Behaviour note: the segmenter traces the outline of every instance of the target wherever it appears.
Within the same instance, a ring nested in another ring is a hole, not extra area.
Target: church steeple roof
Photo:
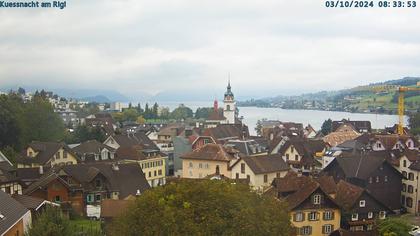
[[[234,95],[231,90],[230,80],[229,78],[228,83],[227,90],[224,95],[226,98],[226,96],[230,96],[233,97]]]

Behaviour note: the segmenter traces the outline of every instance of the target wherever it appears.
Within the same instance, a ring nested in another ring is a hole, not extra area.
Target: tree
[[[123,112],[123,121],[132,121],[132,122],[137,120],[137,118],[139,115],[136,109],[132,108],[128,108],[130,109],[125,109]]]
[[[26,93],[25,89],[24,89],[20,87],[19,87],[17,93],[18,91],[18,94],[23,95],[27,94]]]
[[[51,104],[41,96],[33,99],[32,101],[25,104],[24,114],[23,118],[24,122],[24,132],[25,144],[34,140],[43,141],[59,141],[64,138],[65,130],[63,121],[57,113],[55,113]]]
[[[37,217],[35,222],[30,227],[28,231],[25,235],[28,236],[51,236],[60,235],[64,236],[75,235],[75,232],[68,219],[64,218],[59,208],[47,207],[46,210]]]
[[[323,135],[326,135],[332,132],[332,120],[330,119],[326,120],[325,120],[321,127],[321,131]]]
[[[141,124],[145,124],[146,121],[143,116],[139,116],[137,119],[136,123]]]
[[[419,135],[420,133],[420,113],[414,113],[409,116],[409,122],[410,132],[415,135]]]
[[[162,107],[161,109],[159,118],[162,119],[169,119],[170,115],[170,113],[169,108],[165,107]]]
[[[157,103],[155,102],[152,108],[152,112],[153,118],[156,118],[154,119],[158,118],[158,109],[159,107]]]
[[[196,112],[195,113],[195,118],[198,119],[207,119],[212,112],[214,112],[214,108],[208,107],[204,107],[202,108],[197,108]],[[219,111],[220,113],[220,108]]]
[[[400,218],[390,217],[388,219],[382,220],[378,222],[378,230],[381,236],[403,236],[407,235],[411,228],[410,224],[409,224],[404,220]]]
[[[290,235],[291,230],[289,216],[284,203],[273,198],[259,195],[251,191],[247,185],[214,180],[179,180],[143,193],[128,209],[123,215],[117,218],[111,226],[112,235],[136,235],[140,232],[145,235]]]
[[[9,146],[13,147],[15,150],[19,150],[23,144],[23,139],[22,135],[23,131],[23,121],[22,119],[24,114],[23,105],[23,101],[15,94],[7,95],[1,95],[0,98],[0,148],[5,148],[3,147]]]
[[[188,118],[192,118],[193,116],[193,111],[189,108],[182,104],[180,106],[174,109],[171,113],[171,118],[178,120],[180,120],[184,119],[184,120]]]

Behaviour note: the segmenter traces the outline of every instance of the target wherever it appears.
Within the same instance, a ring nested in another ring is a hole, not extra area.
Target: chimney
[[[39,174],[42,175],[44,174],[43,168],[42,164],[40,167],[39,165]]]

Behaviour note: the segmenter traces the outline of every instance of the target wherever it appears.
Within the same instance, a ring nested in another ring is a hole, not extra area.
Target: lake
[[[304,126],[311,124],[316,130],[320,129],[322,124],[326,119],[330,118],[333,120],[340,120],[344,118],[352,120],[366,120],[371,121],[372,128],[377,129],[382,129],[386,126],[392,126],[398,122],[398,116],[395,115],[360,113],[355,113],[331,111],[305,110],[287,110],[279,108],[269,108],[247,107],[239,107],[239,116],[243,116],[244,118],[243,122],[248,126],[251,134],[255,135],[255,129],[257,121],[264,118],[271,120],[278,120],[286,122],[292,122],[303,123]],[[212,107],[214,102],[210,101],[211,102],[183,102],[183,104],[189,107],[194,111],[199,107]],[[171,111],[178,106],[182,102],[162,102],[158,105],[168,107]],[[219,102],[219,106],[223,106],[223,102]],[[406,125],[407,123],[407,116],[406,118]]]

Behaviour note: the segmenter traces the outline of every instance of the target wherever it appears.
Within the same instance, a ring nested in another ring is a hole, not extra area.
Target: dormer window
[[[365,207],[366,205],[366,204],[365,200],[360,200],[359,203],[360,208],[361,207]]]
[[[377,148],[382,148],[382,144],[378,142],[377,144]]]
[[[406,167],[407,165],[406,160],[403,160],[403,167]]]
[[[321,195],[319,194],[317,194],[313,196],[313,204],[315,205],[319,205],[321,202]]]
[[[358,213],[353,213],[351,216],[351,220],[353,221],[357,221],[358,219]]]
[[[373,217],[373,212],[368,212],[368,219],[372,219]]]

